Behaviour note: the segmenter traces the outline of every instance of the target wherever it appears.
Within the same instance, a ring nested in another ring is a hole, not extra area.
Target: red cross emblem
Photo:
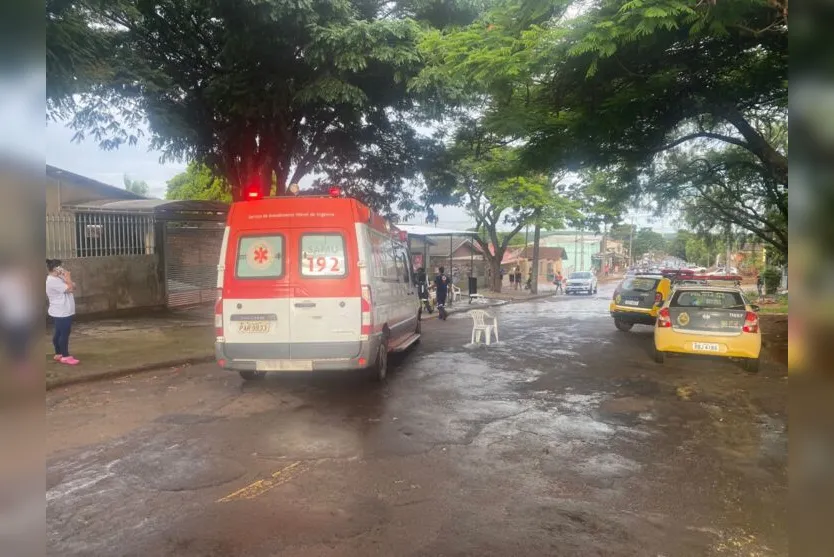
[[[266,248],[262,246],[258,246],[254,251],[253,255],[254,259],[258,264],[262,264],[266,262],[268,257],[268,252]]]

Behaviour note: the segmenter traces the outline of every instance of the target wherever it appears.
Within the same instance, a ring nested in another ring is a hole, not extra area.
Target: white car
[[[593,294],[597,293],[597,278],[593,273],[585,271],[587,272],[577,272],[571,273],[567,280],[567,283],[565,289],[566,294],[581,293]]]

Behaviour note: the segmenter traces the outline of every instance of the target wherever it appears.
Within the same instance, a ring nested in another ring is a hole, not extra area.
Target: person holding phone
[[[81,362],[69,354],[69,340],[75,308],[75,303],[73,294],[75,287],[69,271],[62,268],[60,259],[46,259],[48,274],[46,280],[46,294],[49,302],[48,315],[53,318],[54,324],[53,344],[55,352],[54,361],[68,365],[76,365]]]

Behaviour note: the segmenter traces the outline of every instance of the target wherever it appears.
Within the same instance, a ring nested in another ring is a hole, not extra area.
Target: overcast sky
[[[144,180],[149,184],[151,197],[164,198],[166,190],[166,181],[186,169],[186,163],[159,163],[160,153],[149,151],[147,142],[142,140],[135,146],[122,146],[119,150],[107,151],[101,150],[95,140],[87,139],[79,143],[71,142],[74,132],[60,123],[49,122],[46,131],[45,151],[47,164],[119,187],[123,187],[125,174],[133,180]],[[475,225],[463,209],[456,207],[436,207],[436,213],[439,218],[439,226],[458,229],[465,229]],[[627,217],[627,221],[634,217],[634,222],[640,226],[650,226],[659,231],[672,231],[678,228],[675,223],[658,221],[650,218],[648,214],[635,212]],[[425,216],[419,215],[409,220],[410,223],[422,224]]]

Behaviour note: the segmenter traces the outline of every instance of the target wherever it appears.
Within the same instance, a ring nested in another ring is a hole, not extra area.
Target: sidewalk
[[[47,328],[44,340],[46,364],[46,389],[50,389],[75,383],[144,371],[212,360],[214,355],[213,307],[194,310],[167,312],[142,318],[112,319],[74,324],[70,342],[71,353],[82,362],[76,366],[67,366],[52,361],[51,327]]]
[[[214,361],[213,306],[187,310],[166,312],[146,317],[102,320],[74,324],[70,345],[72,354],[82,362],[76,366],[67,366],[52,361],[51,327],[47,329],[44,338],[47,390],[78,383],[127,375],[149,370],[182,366],[188,364]],[[534,296],[527,291],[506,291],[499,294],[488,291],[481,292],[486,300],[470,304],[465,294],[449,310],[450,314],[547,297],[553,294],[552,289],[547,289]],[[423,314],[423,320],[436,319],[438,313]]]

